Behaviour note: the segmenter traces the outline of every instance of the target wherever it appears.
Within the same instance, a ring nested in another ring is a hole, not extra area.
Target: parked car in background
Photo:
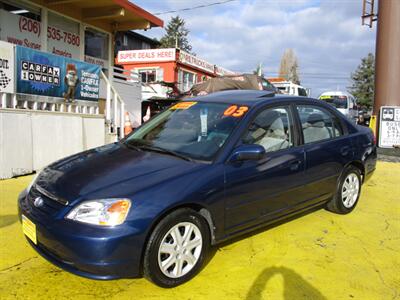
[[[308,89],[300,85],[287,80],[283,78],[269,78],[268,79],[280,92],[280,93],[289,95],[298,96],[310,96],[310,89]]]
[[[321,94],[318,99],[330,104],[336,108],[344,115],[349,119],[358,124],[359,113],[358,108],[355,97],[347,92],[337,91],[329,91]]]
[[[144,276],[161,287],[174,287],[192,278],[202,267],[210,247],[239,235],[317,207],[325,207],[334,213],[348,214],[356,207],[363,183],[371,176],[376,164],[376,148],[372,131],[368,128],[355,125],[330,105],[320,100],[282,95],[271,92],[242,90],[220,92],[183,100],[158,114],[120,142],[103,146],[74,155],[53,163],[37,174],[31,185],[19,195],[18,206],[24,232],[30,245],[45,258],[64,269],[79,275],[96,279],[107,279]]]
[[[163,82],[159,84],[170,88],[172,92],[165,97],[153,96],[145,99],[142,103],[142,122],[144,122],[161,111],[165,109],[172,104],[191,96],[204,95],[220,91],[231,90],[262,90],[276,93],[280,93],[279,90],[266,79],[260,76],[253,74],[239,74],[235,75],[229,75],[212,78],[196,84],[186,93],[182,93],[179,91],[174,83],[169,83]]]

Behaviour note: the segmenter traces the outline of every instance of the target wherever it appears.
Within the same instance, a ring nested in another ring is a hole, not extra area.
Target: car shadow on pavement
[[[306,210],[294,215],[275,222],[271,224],[264,225],[259,228],[249,232],[244,233],[226,241],[220,243],[211,247],[209,252],[205,259],[204,263],[201,269],[204,269],[213,258],[220,249],[224,247],[229,245],[251,237],[279,226],[297,219],[321,209],[323,209],[324,205],[319,205],[321,206],[314,207],[310,209]]]
[[[272,277],[276,275],[280,275],[283,279],[284,285],[283,295],[283,299],[287,300],[296,299],[308,299],[323,300],[327,298],[321,294],[322,293],[309,283],[301,276],[294,271],[288,268],[281,266],[265,268],[253,283],[246,296],[246,300],[254,300],[263,299],[262,293],[266,287],[268,282]]]
[[[0,215],[0,228],[2,228],[11,225],[19,220],[17,215]]]

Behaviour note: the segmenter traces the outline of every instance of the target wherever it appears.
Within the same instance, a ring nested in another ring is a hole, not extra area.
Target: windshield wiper
[[[178,153],[174,151],[154,146],[146,145],[142,145],[138,146],[135,146],[143,150],[145,150],[157,152],[171,155],[182,159],[188,161],[194,161],[194,160],[184,155]]]
[[[140,147],[127,142],[122,143],[127,147],[134,150],[141,151],[143,150],[140,148]]]

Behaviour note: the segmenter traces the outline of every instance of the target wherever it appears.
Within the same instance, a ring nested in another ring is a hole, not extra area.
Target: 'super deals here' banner
[[[64,97],[68,92],[74,91],[74,99],[87,100],[98,100],[100,83],[100,66],[86,63],[68,58],[17,46],[17,93],[31,94],[56,97]]]

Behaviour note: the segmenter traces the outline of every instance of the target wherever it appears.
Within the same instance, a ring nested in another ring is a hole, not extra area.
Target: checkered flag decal
[[[0,71],[0,88],[1,88],[5,89],[11,80],[11,79],[7,77],[5,73],[1,70]]]

